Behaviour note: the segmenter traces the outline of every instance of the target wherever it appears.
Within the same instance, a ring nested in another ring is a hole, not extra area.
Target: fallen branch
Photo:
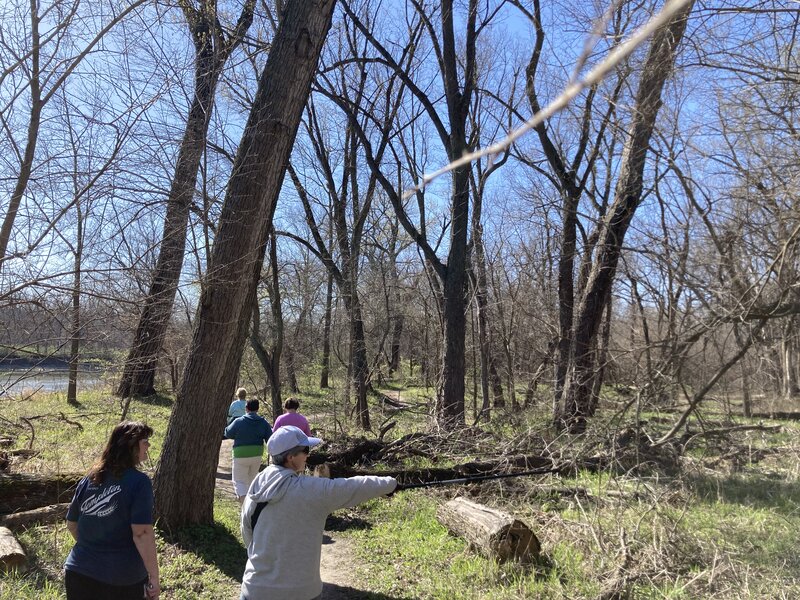
[[[800,412],[790,412],[773,411],[769,412],[759,412],[751,413],[750,417],[754,418],[776,420],[787,420],[800,421]]]
[[[67,502],[42,507],[30,510],[14,513],[0,517],[0,525],[13,529],[35,525],[39,525],[50,524],[65,521],[69,503]]]
[[[759,424],[760,425],[742,425],[720,428],[716,428],[694,433],[687,433],[683,446],[684,453],[689,444],[699,439],[715,437],[726,437],[732,433],[748,431],[759,431],[773,433],[777,433],[781,431],[782,425],[767,426]]]

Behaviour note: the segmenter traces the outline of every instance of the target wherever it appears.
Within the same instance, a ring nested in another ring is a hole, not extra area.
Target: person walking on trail
[[[237,399],[230,404],[228,411],[228,419],[227,424],[230,425],[232,421],[246,414],[246,397],[247,393],[245,387],[240,387],[237,391]]]
[[[123,421],[114,428],[100,458],[78,484],[66,516],[68,530],[76,542],[65,561],[65,584],[67,600],[84,600],[88,598],[123,600],[157,599],[161,593],[153,522],[153,488],[149,477],[135,468],[147,457],[152,428],[140,422]]]
[[[399,485],[394,477],[361,476],[337,479],[328,479],[304,475],[309,449],[322,441],[317,438],[310,438],[297,427],[289,425],[276,430],[266,444],[273,463],[256,477],[244,502],[241,519],[241,531],[248,557],[242,583],[240,600],[310,600],[319,598],[323,589],[320,573],[321,548],[326,517],[335,510],[356,505],[373,498],[392,493]]]
[[[300,405],[298,400],[294,398],[288,398],[284,404],[285,413],[279,416],[275,421],[274,426],[274,431],[284,426],[292,425],[298,428],[309,437],[311,433],[308,421],[305,416],[297,412]]]
[[[232,458],[232,477],[239,502],[242,503],[251,483],[259,471],[263,454],[264,444],[272,434],[272,429],[268,422],[258,414],[259,406],[259,400],[252,399],[247,401],[245,415],[237,418],[224,429],[224,438],[233,439]]]

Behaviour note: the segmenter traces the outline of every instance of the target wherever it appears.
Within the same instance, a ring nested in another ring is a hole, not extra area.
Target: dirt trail
[[[321,576],[323,583],[322,600],[338,600],[355,599],[360,596],[359,591],[351,588],[351,575],[355,563],[349,544],[342,538],[338,532],[325,532],[323,542],[321,564]],[[235,499],[235,494],[231,477],[231,464],[232,440],[223,440],[220,450],[216,478],[216,486],[226,494]]]

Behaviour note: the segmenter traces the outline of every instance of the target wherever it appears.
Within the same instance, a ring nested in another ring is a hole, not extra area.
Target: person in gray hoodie
[[[248,557],[242,583],[240,600],[312,600],[321,596],[322,584],[320,573],[321,548],[326,517],[335,510],[353,506],[396,490],[398,483],[394,477],[361,476],[348,478],[330,479],[303,475],[310,448],[320,443],[320,439],[306,436],[298,427],[284,426],[273,433],[266,444],[273,463],[255,478],[244,502],[241,519],[241,533],[247,549]]]

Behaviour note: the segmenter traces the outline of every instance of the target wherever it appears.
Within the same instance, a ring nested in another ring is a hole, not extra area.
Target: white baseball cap
[[[323,441],[319,438],[306,436],[304,432],[295,426],[287,425],[277,428],[269,438],[267,442],[268,451],[271,456],[277,456],[299,446],[305,446],[312,447],[318,445]]]

